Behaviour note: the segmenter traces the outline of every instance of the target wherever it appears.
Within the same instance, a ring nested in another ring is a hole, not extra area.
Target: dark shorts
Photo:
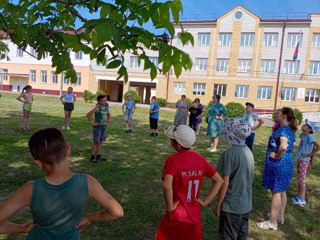
[[[152,129],[158,129],[158,119],[153,118],[149,117],[150,127]]]
[[[222,211],[221,211],[220,215],[219,224],[219,239],[227,240],[231,240],[235,239],[239,240],[243,240],[247,239],[248,231],[249,227],[248,224],[250,212],[243,214],[235,214]]]
[[[96,143],[102,142],[106,140],[107,135],[106,130],[106,128],[104,128],[94,127],[93,130],[93,142]]]
[[[74,104],[72,103],[66,103],[65,101],[64,106],[64,110],[67,111],[73,111],[74,109]]]
[[[189,125],[191,129],[192,128],[195,132],[197,130],[197,126],[198,122],[197,120],[193,121],[189,121]]]

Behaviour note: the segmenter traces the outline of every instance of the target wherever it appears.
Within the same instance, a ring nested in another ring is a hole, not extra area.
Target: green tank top
[[[106,121],[108,114],[108,108],[106,105],[105,108],[100,108],[102,107],[98,106],[98,112],[95,113],[95,122],[98,123],[98,127],[101,128],[106,128]]]
[[[89,197],[87,179],[87,175],[76,173],[68,180],[60,185],[54,185],[50,184],[44,179],[35,180],[33,183],[32,197],[30,206],[33,217],[34,223],[39,225],[32,229],[27,238],[29,240],[73,240],[80,239],[80,230],[76,227],[82,216]]]

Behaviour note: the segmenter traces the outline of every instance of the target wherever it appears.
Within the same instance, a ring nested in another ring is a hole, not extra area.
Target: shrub
[[[86,89],[83,93],[83,97],[85,101],[86,102],[90,102],[91,104],[96,97],[96,95],[91,92],[87,90]]]
[[[192,107],[192,104],[193,100],[189,98],[186,98],[186,100],[188,103],[189,107]]]
[[[98,90],[95,95],[96,95],[96,97],[100,95],[106,95],[106,93],[104,91],[100,90]]]
[[[167,103],[165,99],[163,98],[157,98],[157,102],[159,103],[160,107],[165,107]]]
[[[235,102],[230,102],[226,104],[225,107],[227,109],[227,113],[226,117],[230,118],[235,117],[242,117],[245,112],[245,106],[244,108],[243,104]]]
[[[138,93],[138,92],[134,90],[130,90],[126,92],[125,95],[125,99],[127,99],[127,95],[130,94],[132,95],[132,99],[133,99],[135,103],[141,103],[141,98]]]

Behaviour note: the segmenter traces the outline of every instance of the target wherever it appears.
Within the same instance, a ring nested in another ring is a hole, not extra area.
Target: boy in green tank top
[[[105,95],[99,95],[97,98],[98,104],[91,111],[87,113],[87,117],[89,121],[93,126],[93,138],[92,153],[91,157],[89,161],[93,163],[97,163],[100,160],[105,161],[106,159],[102,157],[101,156],[101,149],[102,141],[103,143],[106,139],[107,135],[106,129],[107,131],[107,125],[109,125],[110,117],[110,112],[108,107],[106,103],[107,103],[107,99]],[[94,113],[94,121],[92,117]]]
[[[0,205],[0,233],[28,233],[27,240],[50,240],[57,239],[62,240],[66,239],[71,240],[76,240],[80,239],[80,230],[92,222],[105,221],[111,221],[123,216],[124,212],[122,207],[101,185],[94,177],[85,174],[73,173],[69,168],[67,159],[70,155],[71,151],[70,145],[66,142],[61,132],[55,128],[49,128],[40,130],[31,136],[29,143],[29,148],[36,164],[48,174],[45,178],[27,182],[18,189],[4,204]],[[25,206],[30,206],[33,217],[33,222],[25,224],[16,224],[5,220]],[[92,197],[104,210],[91,213],[83,217],[82,216],[89,197]]]

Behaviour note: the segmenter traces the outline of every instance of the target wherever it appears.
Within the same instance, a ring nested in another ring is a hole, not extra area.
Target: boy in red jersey
[[[161,221],[160,225],[155,237],[156,240],[175,240],[179,239],[190,240],[202,240],[201,207],[207,206],[212,200],[219,190],[223,182],[221,177],[202,155],[189,150],[194,144],[196,139],[195,132],[188,125],[179,125],[178,127],[172,126],[166,126],[164,132],[167,137],[171,139],[171,145],[177,152],[166,159],[162,175],[163,181],[163,192],[166,203],[167,210]],[[212,185],[210,191],[204,199],[200,199],[200,191],[203,179],[205,176],[212,179]]]

